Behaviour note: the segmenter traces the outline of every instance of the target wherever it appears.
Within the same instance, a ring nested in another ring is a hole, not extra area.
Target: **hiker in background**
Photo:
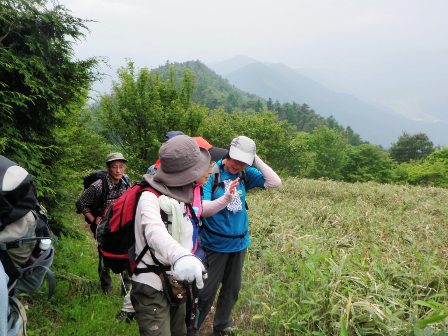
[[[121,153],[110,153],[106,158],[107,173],[104,177],[97,180],[90,185],[81,195],[76,204],[78,212],[84,214],[86,220],[90,225],[92,231],[96,237],[96,229],[106,208],[116,199],[126,191],[129,186],[129,182],[124,178],[126,170],[126,163],[127,161]],[[98,270],[102,289],[104,293],[110,293],[112,289],[112,282],[109,269],[102,261],[101,255],[99,254]],[[127,310],[132,313],[132,305]],[[125,280],[129,277],[126,274],[123,276]]]
[[[193,137],[194,141],[195,140],[199,147],[206,149],[210,154],[211,158],[211,161],[215,163],[220,160],[224,158],[225,158],[228,153],[228,149],[216,147],[210,144],[207,140],[202,137]]]
[[[207,253],[205,262],[208,266],[209,276],[205,283],[205,287],[199,292],[199,305],[197,331],[208,313],[215,298],[219,285],[221,286],[214,318],[213,329],[214,335],[234,335],[233,323],[231,312],[237,300],[241,285],[241,279],[244,260],[250,241],[248,227],[248,215],[246,207],[246,191],[256,187],[263,188],[274,188],[281,185],[281,179],[273,170],[256,155],[256,144],[251,138],[240,136],[232,140],[228,155],[222,160],[217,162],[217,173],[212,175],[203,187],[203,223],[201,233],[201,242]],[[238,184],[237,192],[227,196],[226,192],[236,180]],[[222,200],[219,202],[211,202],[218,199]],[[217,175],[219,180],[215,182]]]
[[[206,150],[200,149],[193,139],[185,135],[179,135],[162,144],[159,152],[160,164],[154,176],[148,174],[144,175],[144,180],[161,195],[157,195],[150,191],[144,191],[139,200],[135,217],[135,251],[137,256],[146,250],[132,278],[131,299],[136,312],[136,317],[141,335],[186,335],[186,302],[173,302],[172,298],[168,293],[167,288],[172,288],[166,280],[166,270],[172,269],[175,278],[180,281],[195,282],[198,289],[202,288],[205,269],[200,260],[191,253],[192,247],[192,225],[188,216],[186,204],[190,204],[193,200],[194,182],[199,179],[208,171],[210,164],[210,155]],[[171,208],[167,221],[170,225],[166,226],[162,218],[161,209]]]
[[[183,135],[185,134],[181,131],[177,131],[173,130],[167,132],[163,140],[162,144],[166,142],[170,139],[178,135]],[[154,175],[158,168],[160,164],[160,159],[158,159],[155,163],[148,167],[146,174]]]
[[[127,161],[121,153],[110,153],[106,158],[106,164],[107,174],[105,174],[103,179],[101,176],[83,191],[76,204],[78,212],[83,214],[87,223],[90,224],[92,231],[95,235],[97,226],[100,222],[105,209],[129,187],[129,180],[125,177],[126,165]],[[108,186],[103,186],[105,182]]]

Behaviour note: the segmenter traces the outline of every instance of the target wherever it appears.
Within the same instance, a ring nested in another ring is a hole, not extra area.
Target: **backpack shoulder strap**
[[[129,188],[131,186],[131,182],[129,176],[127,175],[123,175],[122,178],[123,183],[125,184],[126,188]]]
[[[245,169],[241,172],[240,177],[240,179],[243,183],[243,185],[247,193],[247,180],[246,176],[247,177]],[[246,199],[245,201],[245,206],[246,210],[250,210],[249,209]]]
[[[216,190],[220,182],[220,167],[216,164],[215,164],[212,169],[213,180],[212,193]]]
[[[240,173],[240,179],[243,183],[246,189],[248,188],[246,188],[247,184],[247,177],[245,169]]]
[[[216,190],[218,186],[223,185],[223,183],[224,182],[220,181],[220,167],[222,164],[219,167],[218,165],[214,165],[212,171],[212,173],[214,177],[212,189],[212,194]],[[240,181],[242,181],[245,188],[247,189],[247,178],[246,171],[244,170],[239,174],[240,176]],[[246,207],[247,209],[247,204]]]
[[[144,268],[135,268],[134,274],[146,273],[151,272],[158,274],[160,274],[165,271],[171,270],[171,267],[162,265],[156,257],[154,253],[147,242],[142,250],[139,254],[135,261],[138,266],[140,261],[144,263],[146,267]],[[163,194],[158,191],[149,185],[145,182],[140,182],[142,186],[144,186],[140,193],[147,191],[151,192],[158,197]],[[152,259],[157,265],[147,265],[142,260],[144,256],[149,250]],[[162,209],[160,212],[163,221],[167,226],[168,222],[168,216]],[[146,237],[145,240],[146,241]]]
[[[107,175],[102,177],[101,176],[102,188],[102,195],[101,193],[102,205],[100,206],[106,206],[109,190]]]
[[[190,214],[192,218],[195,223],[195,225],[199,226],[200,221],[199,220],[193,208],[193,207],[190,203],[186,203],[186,205],[190,212]]]

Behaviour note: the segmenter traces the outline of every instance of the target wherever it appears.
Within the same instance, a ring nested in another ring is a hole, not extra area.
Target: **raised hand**
[[[229,184],[229,189],[225,192],[229,194],[233,197],[234,197],[236,192],[237,188],[240,178],[238,177]]]

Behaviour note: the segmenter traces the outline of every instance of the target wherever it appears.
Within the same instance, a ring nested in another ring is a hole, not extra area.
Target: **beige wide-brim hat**
[[[184,135],[178,135],[163,143],[159,151],[160,165],[154,177],[154,181],[162,183],[169,187],[178,187],[187,185],[192,183],[198,179],[203,175],[210,163],[210,155],[208,151],[199,147],[191,137]]]

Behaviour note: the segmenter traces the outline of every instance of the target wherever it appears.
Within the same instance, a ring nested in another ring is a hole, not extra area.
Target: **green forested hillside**
[[[181,79],[185,71],[189,71],[193,74],[194,80],[194,89],[192,97],[193,102],[204,105],[211,109],[222,108],[228,112],[240,110],[252,109],[259,112],[265,104],[264,100],[254,95],[249,94],[242,91],[230,84],[223,78],[208,68],[206,65],[199,61],[188,61],[181,63],[168,63],[152,71],[157,73],[161,73],[164,78],[168,78],[170,69],[176,69],[177,80]]]

